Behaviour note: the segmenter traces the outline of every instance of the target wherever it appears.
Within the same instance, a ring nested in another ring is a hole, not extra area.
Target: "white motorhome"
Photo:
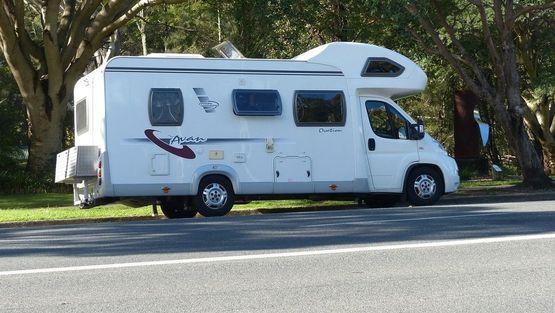
[[[402,194],[414,205],[433,205],[442,194],[456,191],[459,184],[457,165],[440,144],[424,132],[422,123],[414,120],[392,100],[422,92],[428,79],[419,66],[399,53],[373,45],[357,43],[330,43],[308,51],[290,60],[204,58],[198,55],[163,55],[114,58],[77,82],[75,89],[75,147],[58,155],[55,181],[74,184],[75,205],[90,206],[116,201],[157,202],[168,217],[189,217],[198,212],[205,216],[223,215],[229,212],[236,200],[309,197],[362,199],[371,205],[375,201],[393,202]]]

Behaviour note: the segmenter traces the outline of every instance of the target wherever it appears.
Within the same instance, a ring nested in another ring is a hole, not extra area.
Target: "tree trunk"
[[[26,99],[26,103],[29,126],[28,130],[29,150],[29,155],[27,165],[27,172],[37,176],[46,177],[51,177],[54,175],[56,154],[61,151],[63,138],[63,124],[67,111],[67,104],[49,104],[50,99],[46,97],[38,97],[31,99]],[[49,113],[45,108],[52,108]]]
[[[506,130],[510,131],[510,142],[513,146],[514,150],[517,154],[523,177],[523,183],[534,188],[547,188],[553,186],[551,181],[544,171],[542,163],[529,137],[525,127],[524,119],[525,111],[522,98],[520,83],[520,77],[516,57],[516,48],[514,38],[513,23],[515,16],[515,12],[511,2],[507,2],[505,8],[507,21],[499,28],[501,35],[501,56],[504,60],[499,68],[505,71],[497,72],[502,86],[504,85],[506,102],[508,106],[507,110],[503,110],[508,118],[502,120],[510,123],[506,125]],[[502,108],[501,103],[497,103],[496,108]]]
[[[534,188],[547,188],[553,186],[551,181],[545,173],[543,169],[543,165],[526,131],[523,119],[524,118],[512,115],[510,118],[505,110],[505,115],[501,120],[504,129],[508,136],[509,143],[516,154],[520,165],[523,177],[523,183]]]
[[[145,18],[146,14],[145,10],[141,10],[137,15],[139,18],[137,22],[137,27],[139,31],[141,39],[142,53],[143,55],[147,55],[148,53],[147,39],[146,30],[146,23]],[[219,14],[218,16],[218,22],[219,20]],[[218,26],[219,28],[219,23]]]
[[[542,144],[543,159],[544,169],[546,174],[549,175],[555,175],[555,144],[553,145],[548,147]]]
[[[542,149],[544,162],[543,162],[545,172],[550,175],[555,174],[555,120],[555,96],[543,93],[532,93],[527,94],[524,98],[525,104],[524,108],[525,112],[524,118],[528,128],[534,137],[540,144]]]

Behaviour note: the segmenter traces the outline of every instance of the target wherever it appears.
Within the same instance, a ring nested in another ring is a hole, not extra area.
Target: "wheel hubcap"
[[[414,185],[414,189],[415,191],[417,196],[423,199],[428,199],[432,197],[436,192],[436,183],[434,179],[434,178],[427,174],[423,174],[419,176],[415,179]]]
[[[217,183],[213,183],[208,185],[207,185],[203,191],[203,200],[206,206],[212,209],[218,209],[222,208],[225,204],[227,200],[227,192],[223,186]]]

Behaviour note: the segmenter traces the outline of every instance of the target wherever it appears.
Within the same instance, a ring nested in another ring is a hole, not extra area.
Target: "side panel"
[[[75,146],[98,146],[101,152],[106,151],[106,134],[105,121],[104,72],[97,70],[82,78],[76,85],[74,92],[74,103],[78,103],[84,99],[86,102],[86,120],[87,126],[85,131],[75,133]],[[73,116],[77,119],[77,113]]]
[[[351,103],[346,81],[343,77],[265,74],[255,75],[204,73],[135,72],[111,71],[106,73],[106,104],[107,144],[111,182],[116,196],[147,196],[173,194],[191,195],[196,193],[195,179],[209,172],[211,166],[225,166],[232,169],[237,177],[231,177],[236,194],[270,194],[274,192],[274,160],[278,157],[290,157],[307,158],[311,159],[310,187],[307,191],[344,193],[366,191],[363,179],[356,178],[355,169],[359,130],[358,121],[358,103]],[[347,121],[344,127],[296,127],[293,117],[293,99],[295,90],[344,90],[347,102]],[[232,94],[233,89],[273,89],[279,91],[283,108],[281,116],[237,116],[233,113]],[[152,126],[149,118],[148,101],[151,88],[180,88],[184,102],[184,118],[181,126]],[[178,151],[186,145],[195,155],[191,158],[180,157]],[[287,188],[278,192],[289,193]],[[150,129],[151,139],[146,133]]]

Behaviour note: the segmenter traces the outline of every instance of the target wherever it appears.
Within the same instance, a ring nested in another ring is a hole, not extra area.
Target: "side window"
[[[367,59],[366,63],[362,72],[360,76],[366,77],[370,77],[374,76],[381,77],[395,77],[400,75],[404,72],[404,67],[397,63],[387,58],[378,58],[372,57]]]
[[[176,88],[154,88],[150,90],[149,105],[149,115],[151,126],[181,126],[183,119],[183,112],[184,108],[183,97],[180,89]]]
[[[282,107],[279,92],[276,90],[234,90],[232,95],[233,97],[233,109],[235,114],[239,116],[274,116],[281,115],[282,111]]]
[[[342,91],[296,91],[294,98],[294,106],[295,122],[297,126],[344,126],[346,119],[346,107],[344,95]]]
[[[370,125],[371,125],[372,129],[376,135],[384,138],[397,139],[407,139],[407,122],[403,116],[392,107],[384,102],[376,101],[366,101],[366,108]]]
[[[86,98],[77,102],[75,106],[75,113],[76,121],[75,119],[76,127],[75,125],[76,129],[78,135],[84,133],[88,131],[88,116],[87,111]]]

